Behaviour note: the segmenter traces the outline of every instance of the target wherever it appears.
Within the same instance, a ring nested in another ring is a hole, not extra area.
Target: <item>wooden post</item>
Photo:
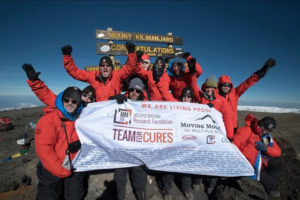
[[[109,56],[112,61],[113,65],[115,65],[115,60],[113,55],[109,55]],[[108,44],[111,45],[113,44],[113,40],[108,40]],[[108,27],[107,30],[108,31],[113,31],[112,27]]]

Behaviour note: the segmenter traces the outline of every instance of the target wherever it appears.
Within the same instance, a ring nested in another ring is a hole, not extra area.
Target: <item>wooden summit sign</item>
[[[183,39],[182,37],[167,35],[146,34],[144,33],[133,33],[116,31],[100,30],[96,30],[96,39],[102,39],[115,40],[134,41],[144,42],[159,43],[175,44],[179,45],[183,45]]]
[[[161,56],[169,58],[173,58],[177,52],[181,52],[184,50],[181,48],[159,47],[147,46],[141,45],[136,45],[136,50],[140,50],[146,53],[150,56]],[[98,54],[113,55],[127,55],[127,50],[125,45],[123,44],[111,44],[101,43],[97,43],[97,52]]]

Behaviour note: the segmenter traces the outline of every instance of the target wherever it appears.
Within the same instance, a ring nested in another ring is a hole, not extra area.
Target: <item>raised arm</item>
[[[275,66],[276,62],[273,58],[269,58],[265,63],[261,69],[257,71],[251,76],[237,87],[236,90],[236,95],[239,97],[249,88],[253,85],[257,83],[259,80],[265,76],[268,70],[274,66]]]
[[[69,75],[73,77],[74,79],[90,83],[91,82],[90,80],[96,77],[94,72],[90,72],[83,70],[80,69],[76,66],[74,61],[71,55],[72,51],[72,46],[68,45],[62,47],[63,59],[63,63],[65,68]]]
[[[55,104],[56,95],[47,87],[45,83],[38,78],[38,74],[39,76],[40,72],[37,73],[31,64],[23,64],[22,68],[23,68],[26,73],[28,78],[27,82],[31,89],[40,100],[45,104],[49,106],[54,106]]]

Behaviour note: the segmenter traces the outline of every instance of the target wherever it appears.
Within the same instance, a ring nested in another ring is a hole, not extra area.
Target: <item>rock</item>
[[[237,182],[242,190],[242,191],[250,196],[254,196],[260,199],[265,199],[267,198],[267,194],[266,193],[263,185],[259,182],[253,179],[247,177],[243,177],[238,180],[237,181]]]

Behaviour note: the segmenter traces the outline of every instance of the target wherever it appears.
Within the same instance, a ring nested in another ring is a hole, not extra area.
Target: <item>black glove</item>
[[[62,49],[61,47],[63,55],[71,55],[72,51],[72,46],[70,45],[65,45],[67,46],[63,46]]]
[[[133,53],[135,49],[135,44],[128,42],[126,42],[126,47],[128,51],[128,53]]]
[[[276,61],[272,58],[269,58],[265,63],[263,67],[259,70],[254,73],[256,74],[261,78],[263,78],[266,74],[269,69],[276,65]]]
[[[190,53],[188,52],[184,52],[181,56],[183,57],[181,58],[187,59],[188,56],[190,56]]]
[[[267,145],[266,145],[262,142],[255,142],[256,144],[255,148],[258,150],[263,151],[261,152],[266,152],[268,149]]]
[[[193,74],[196,72],[196,59],[195,58],[191,58],[188,62],[189,72]]]
[[[29,80],[33,81],[37,80],[40,73],[41,72],[36,73],[36,72],[32,65],[30,64],[23,64],[22,67],[23,69],[26,73]]]
[[[141,62],[142,61],[141,57],[143,56],[143,52],[141,50],[137,50],[139,51],[136,51],[137,59],[138,62]]]
[[[213,108],[215,106],[211,103],[206,104],[211,108]]]
[[[127,100],[126,96],[122,95],[123,94],[119,94],[114,96],[109,97],[109,100],[116,100],[118,104],[123,104],[126,100],[127,102]]]

